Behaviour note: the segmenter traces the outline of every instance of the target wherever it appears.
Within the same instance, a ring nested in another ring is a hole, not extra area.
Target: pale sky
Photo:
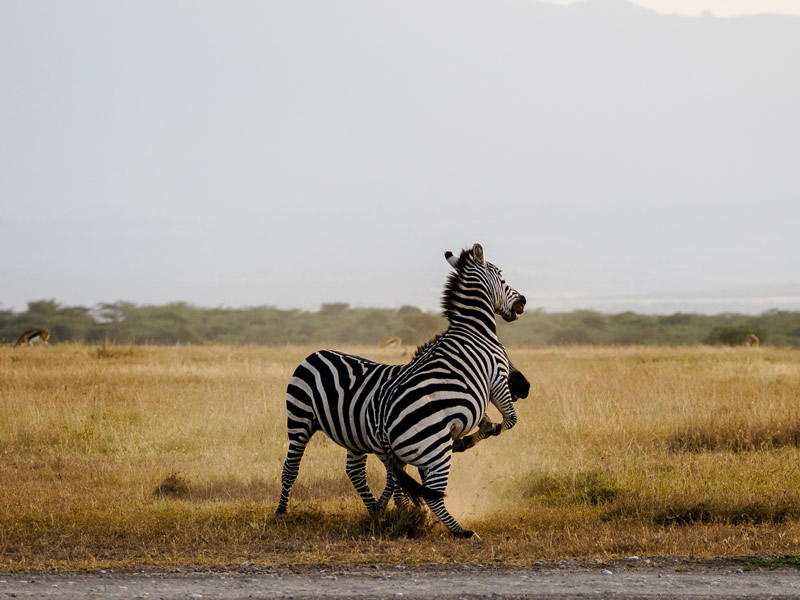
[[[648,8],[659,13],[669,15],[673,14],[691,16],[698,16],[704,13],[720,17],[732,17],[748,15],[769,14],[800,15],[800,0],[630,0],[634,4]],[[585,0],[543,0],[550,3],[565,5],[578,3]]]
[[[619,0],[594,0],[563,6],[524,0],[298,0],[290,2],[182,0],[137,2],[0,0],[0,309],[24,310],[28,301],[52,298],[68,306],[123,300],[147,305],[183,300],[200,306],[316,308],[323,302],[436,310],[448,269],[442,253],[482,242],[487,256],[529,300],[529,306],[551,310],[758,312],[771,308],[800,310],[800,167],[800,76],[800,12],[797,1],[638,1],[662,12],[750,13],[754,7],[784,16],[694,17],[666,15]]]

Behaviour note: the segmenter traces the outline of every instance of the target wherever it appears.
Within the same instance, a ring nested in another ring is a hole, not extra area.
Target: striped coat
[[[483,421],[490,402],[496,406],[503,417],[503,422],[494,426],[490,434],[495,435],[514,426],[517,420],[508,383],[510,366],[507,355],[497,336],[495,314],[499,314],[507,321],[515,321],[524,310],[525,298],[507,284],[498,268],[485,260],[482,247],[477,244],[465,251],[453,263],[455,270],[447,282],[442,303],[449,325],[447,331],[392,378],[383,383],[369,409],[371,447],[414,501],[423,500],[455,536],[479,538],[473,531],[464,529],[446,509],[444,498],[455,441]],[[404,472],[404,465],[415,465],[421,473],[421,484]]]

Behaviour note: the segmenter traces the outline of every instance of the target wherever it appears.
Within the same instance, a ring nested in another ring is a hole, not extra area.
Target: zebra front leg
[[[480,441],[488,437],[498,435],[502,430],[502,425],[493,423],[486,415],[478,424],[478,432],[459,438],[453,440],[453,447],[452,451],[455,453],[462,452],[471,448]]]
[[[288,504],[289,494],[299,472],[299,467],[306,447],[315,430],[312,424],[308,423],[299,426],[299,428],[289,428],[290,434],[289,449],[283,466],[281,482],[282,486],[279,502],[275,512],[276,517],[286,513]]]
[[[499,386],[492,389],[491,400],[500,410],[504,418],[503,423],[495,424],[485,415],[478,425],[479,431],[470,435],[453,440],[453,452],[462,452],[473,447],[478,442],[488,437],[499,435],[503,430],[513,427],[517,419],[516,414],[511,404],[519,398],[526,398],[529,392],[530,384],[523,374],[514,368],[510,373],[505,384],[501,381]]]
[[[349,478],[365,505],[369,513],[373,514],[377,511],[379,506],[367,484],[366,477],[366,471],[367,455],[348,450],[346,471]]]
[[[498,428],[497,432],[491,435],[498,435],[503,431],[513,428],[517,421],[517,415],[514,409],[512,395],[509,389],[507,378],[502,377],[497,380],[492,388],[490,395],[490,400],[500,412],[503,418],[502,424]]]

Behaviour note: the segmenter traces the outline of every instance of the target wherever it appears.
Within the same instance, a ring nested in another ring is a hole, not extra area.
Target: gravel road
[[[59,600],[70,598],[148,599],[206,599],[223,598],[233,600],[258,598],[295,599],[383,598],[404,599],[552,598],[559,599],[584,598],[734,599],[743,598],[800,598],[800,570],[789,568],[770,571],[746,570],[734,563],[686,563],[670,559],[585,564],[572,561],[533,565],[524,568],[477,565],[433,565],[406,567],[401,565],[341,566],[319,566],[263,568],[245,562],[237,571],[183,570],[166,571],[58,573],[0,573],[0,598],[47,598]]]

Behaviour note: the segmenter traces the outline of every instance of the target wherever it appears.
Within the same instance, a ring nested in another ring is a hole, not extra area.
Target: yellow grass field
[[[453,515],[484,538],[481,544],[451,538],[439,523],[429,523],[406,536],[392,524],[372,523],[344,472],[345,451],[319,433],[309,444],[285,519],[273,520],[285,450],[285,388],[293,368],[314,348],[200,347],[95,347],[61,344],[48,348],[0,349],[0,570],[114,568],[161,566],[232,567],[247,559],[258,564],[493,561],[529,562],[553,558],[781,555],[800,552],[800,351],[771,348],[654,348],[646,347],[539,349],[509,348],[510,357],[531,381],[531,395],[517,403],[518,427],[455,457],[446,501]],[[342,348],[383,362],[404,363],[413,349]],[[373,456],[369,461],[372,489],[383,486],[383,471]]]

